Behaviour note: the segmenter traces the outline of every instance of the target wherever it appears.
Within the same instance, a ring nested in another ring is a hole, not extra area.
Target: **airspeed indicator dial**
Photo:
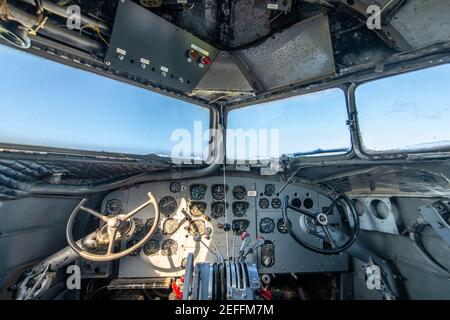
[[[190,186],[190,193],[191,199],[196,201],[203,200],[205,196],[207,188],[207,186],[203,184],[195,184]]]
[[[178,250],[178,244],[175,240],[171,239],[168,239],[164,241],[161,247],[161,254],[164,256],[171,256],[176,254]]]
[[[163,224],[163,234],[167,235],[171,235],[175,233],[178,229],[179,225],[178,221],[175,219],[170,218],[170,219],[165,220]]]
[[[169,216],[175,212],[177,208],[177,203],[176,199],[170,196],[166,196],[161,199],[159,203],[159,208],[162,214],[166,215],[164,216]]]
[[[219,201],[224,200],[225,198],[225,194],[228,187],[223,185],[224,184],[217,184],[212,186],[212,196],[214,200]]]
[[[122,209],[122,203],[120,200],[116,199],[111,199],[109,200],[108,200],[105,207],[105,211],[106,215],[109,215],[114,216],[120,214],[120,213]]]
[[[159,250],[159,245],[160,247],[159,241],[154,239],[150,239],[144,246],[143,248],[143,252],[148,256],[152,256],[156,254]]]
[[[211,217],[215,219],[217,219],[221,217],[224,217],[225,215],[226,208],[225,207],[225,202],[221,201],[217,202],[213,202],[212,206],[211,207]]]
[[[275,227],[275,223],[273,219],[266,217],[260,221],[260,232],[263,233],[271,233],[274,231]]]
[[[245,187],[240,185],[233,187],[233,192],[232,192],[235,199],[240,200],[244,199],[246,197],[247,193],[247,191]]]
[[[233,202],[232,208],[233,214],[236,217],[241,217],[245,215],[247,210],[249,206],[249,203],[244,201],[235,201],[237,202]]]

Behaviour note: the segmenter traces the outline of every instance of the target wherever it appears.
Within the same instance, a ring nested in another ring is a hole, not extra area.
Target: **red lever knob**
[[[211,58],[209,56],[205,56],[201,58],[201,63],[207,66],[211,64],[212,62]]]

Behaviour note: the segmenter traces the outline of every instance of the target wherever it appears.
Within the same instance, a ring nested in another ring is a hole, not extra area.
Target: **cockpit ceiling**
[[[42,0],[45,23],[38,27],[41,17],[37,16],[33,0],[7,0],[8,15],[2,14],[4,23],[13,20],[37,31],[37,36],[31,36],[31,50],[37,54],[124,81],[201,104],[221,103],[222,105],[241,104],[249,100],[265,99],[303,87],[320,84],[346,82],[350,76],[363,71],[381,77],[386,66],[404,62],[427,55],[446,54],[450,48],[450,2],[438,0],[298,0],[272,1],[189,0],[183,5],[171,0],[149,1],[115,1],[97,0],[58,1]],[[77,4],[81,11],[81,30],[70,30],[64,26],[68,4]],[[375,4],[381,11],[381,24],[379,30],[370,7]]]

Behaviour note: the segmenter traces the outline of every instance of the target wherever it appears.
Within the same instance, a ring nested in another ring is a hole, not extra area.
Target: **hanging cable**
[[[80,28],[80,32],[87,28],[89,28],[93,30],[97,33],[99,37],[108,47],[110,46],[107,40],[102,36],[101,31],[98,25],[94,26],[90,25],[85,25]]]
[[[225,143],[222,143],[223,169],[223,184],[225,196],[224,199],[225,221],[226,224],[229,224],[228,219],[227,200],[226,179],[226,148]],[[226,248],[226,253],[228,259],[230,257],[229,250],[229,245],[228,232],[225,232]],[[224,121],[223,122],[224,117],[223,104],[221,104],[221,114],[222,124]],[[226,133],[224,132],[225,128],[224,128],[223,132],[222,136],[223,135],[222,139],[226,139],[225,138]]]

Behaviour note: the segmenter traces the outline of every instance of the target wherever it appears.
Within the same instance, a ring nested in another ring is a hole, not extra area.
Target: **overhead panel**
[[[179,28],[173,24],[129,0],[118,1],[118,6],[109,48],[107,55],[107,61],[117,70],[131,76],[163,85],[167,87],[189,93],[198,83],[213,62],[218,52],[215,48],[188,32]]]
[[[272,10],[283,11],[287,12],[291,11],[292,4],[292,0],[255,0],[255,6],[266,8],[268,10]]]
[[[278,34],[274,35],[259,46],[237,52],[235,57],[238,57],[247,76],[250,80],[253,87],[257,88],[261,91],[273,89],[285,86],[327,77],[335,73],[334,61],[328,17],[322,14],[300,22]]]

